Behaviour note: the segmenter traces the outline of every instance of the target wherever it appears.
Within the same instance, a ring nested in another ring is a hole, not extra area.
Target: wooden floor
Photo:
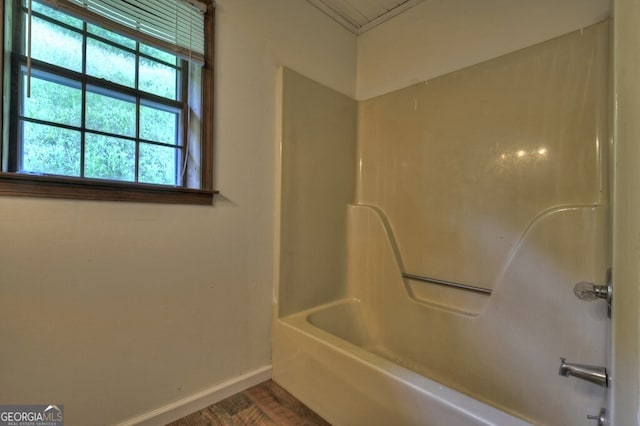
[[[166,426],[243,426],[248,425],[265,426],[269,425],[286,426],[331,426],[328,423],[273,381],[270,380],[228,398],[197,412],[171,423]]]

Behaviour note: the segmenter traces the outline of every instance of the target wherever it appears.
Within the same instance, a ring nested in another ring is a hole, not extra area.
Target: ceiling
[[[310,3],[322,11],[337,22],[355,34],[360,34],[374,27],[423,1],[424,0],[306,0]]]

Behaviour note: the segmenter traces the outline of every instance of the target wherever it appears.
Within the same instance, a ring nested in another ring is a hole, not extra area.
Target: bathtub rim
[[[309,321],[310,316],[325,309],[348,304],[360,304],[361,300],[357,298],[344,298],[313,307],[287,316],[274,319],[274,327],[281,326],[295,331],[316,342],[329,347],[341,355],[363,364],[389,379],[400,383],[428,398],[432,399],[436,403],[449,409],[457,411],[477,422],[488,425],[530,426],[534,424],[531,420],[511,413],[481,401],[400,365],[320,328]]]

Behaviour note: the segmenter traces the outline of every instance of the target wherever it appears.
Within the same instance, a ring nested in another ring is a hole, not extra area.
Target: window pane
[[[179,166],[179,157],[180,151],[174,148],[141,143],[140,148],[139,181],[145,183],[150,183],[170,185],[177,185],[177,169]]]
[[[125,181],[135,181],[135,142],[118,138],[91,134],[86,134],[85,139],[85,177],[96,178]]]
[[[133,100],[128,101],[122,100],[92,92],[86,92],[86,127],[89,129],[125,136],[135,137],[136,133],[136,106]]]
[[[40,13],[50,18],[66,24],[75,28],[82,29],[83,24],[82,20],[71,16],[44,5],[35,1],[32,4],[32,11]]]
[[[113,32],[96,25],[88,24],[87,27],[89,33],[93,34],[106,39],[114,42],[131,49],[136,49],[136,43],[134,40]]]
[[[100,42],[91,38],[87,38],[87,74],[129,87],[135,87],[135,54],[123,50],[105,43]]]
[[[179,145],[178,134],[177,136],[179,114],[141,105],[140,110],[140,138],[174,145]]]
[[[64,8],[57,9],[53,1],[34,0],[31,24],[27,23],[26,0],[18,0],[14,5],[18,8],[13,32],[18,38],[15,45],[26,46],[27,32],[31,31],[31,55],[34,60],[29,81],[31,95],[27,97],[26,65],[23,60],[27,50],[17,52],[14,75],[9,82],[17,94],[9,100],[16,137],[4,150],[7,154],[6,168],[18,172],[176,186],[181,186],[184,155],[183,111],[189,106],[182,96],[183,88],[191,87],[189,68],[184,60],[175,55],[67,14]],[[194,79],[193,92],[197,94],[201,85]],[[200,96],[196,96],[192,108],[199,109]],[[189,167],[199,173],[199,164]]]
[[[75,71],[82,72],[82,36],[75,32],[33,16],[32,19],[32,58],[39,60]],[[26,31],[25,33],[25,47],[26,45]]]
[[[139,89],[153,94],[175,100],[177,93],[177,70],[168,66],[163,65],[158,62],[140,57]]]
[[[80,163],[81,141],[80,132],[56,127],[26,122],[22,122],[23,139],[22,152],[22,171],[26,172],[76,176],[80,176]]]
[[[173,65],[177,65],[177,57],[170,53],[164,51],[141,43],[140,46],[140,52],[150,56],[161,61],[163,61]]]
[[[81,124],[81,108],[82,98],[80,89],[59,84],[35,77],[35,75],[31,77],[31,97],[26,97],[26,75],[23,75],[23,116],[47,121],[79,127]]]

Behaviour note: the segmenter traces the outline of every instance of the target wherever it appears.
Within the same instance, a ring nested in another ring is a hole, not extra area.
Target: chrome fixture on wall
[[[604,285],[599,285],[589,282],[585,282],[585,281],[577,283],[574,287],[574,294],[578,299],[589,302],[599,299],[606,300],[608,307],[608,316],[611,317],[612,297],[611,268],[609,268],[607,272],[607,283]]]
[[[598,299],[603,299],[608,300],[611,294],[611,290],[610,286],[606,285],[598,285],[588,282],[579,282],[574,287],[574,293],[580,300],[587,301],[592,301]]]
[[[600,426],[604,426],[608,425],[608,423],[607,410],[603,407],[598,415],[587,415],[587,419],[590,420],[596,420],[598,421],[597,425]]]
[[[559,370],[559,375],[567,377],[572,376],[591,382],[604,387],[608,387],[608,374],[606,368],[604,367],[588,365],[572,363],[568,363],[565,358],[561,358],[561,362]]]

